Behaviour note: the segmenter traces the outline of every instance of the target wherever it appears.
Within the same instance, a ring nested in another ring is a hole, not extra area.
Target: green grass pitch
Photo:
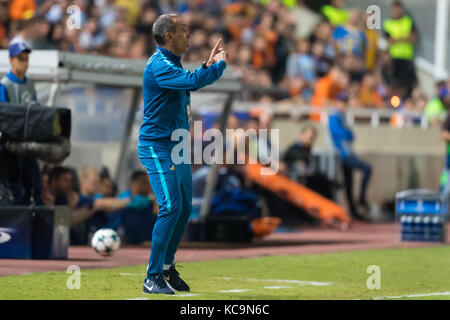
[[[146,266],[130,266],[106,269],[81,269],[80,288],[69,290],[66,285],[69,274],[65,272],[37,273],[4,277],[0,278],[0,299],[135,299],[139,298],[156,299],[203,299],[207,300],[262,299],[366,299],[382,297],[437,293],[431,296],[402,297],[398,299],[450,299],[450,293],[450,246],[437,246],[425,248],[355,251],[342,253],[298,255],[294,256],[272,256],[256,258],[221,260],[179,263],[178,268],[181,275],[191,286],[190,296],[184,296],[180,293],[173,296],[159,295],[145,295],[141,293]],[[368,289],[367,280],[371,275],[366,272],[369,265],[380,266],[380,289]]]

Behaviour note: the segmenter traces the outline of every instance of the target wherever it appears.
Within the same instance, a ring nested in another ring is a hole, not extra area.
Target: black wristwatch
[[[205,60],[202,64],[202,68],[205,69],[209,68],[207,67],[207,63]]]

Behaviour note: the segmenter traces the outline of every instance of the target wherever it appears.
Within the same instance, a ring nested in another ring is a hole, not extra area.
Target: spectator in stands
[[[50,24],[55,25],[61,22],[63,19],[69,5],[69,1],[67,0],[61,0],[59,1],[51,4],[47,11],[45,13],[45,18]]]
[[[377,77],[371,72],[369,72],[364,75],[359,93],[359,97],[358,101],[360,107],[379,108],[384,107],[384,102],[382,97],[379,91],[379,85],[380,85],[377,81]]]
[[[368,71],[372,71],[375,69],[378,58],[379,37],[378,30],[369,28],[367,25],[367,20],[370,14],[366,12],[363,15],[363,25],[366,41],[366,53],[364,58],[365,64],[365,69]]]
[[[35,24],[33,28],[33,39],[32,44],[34,49],[47,50],[57,50],[59,47],[58,43],[62,39],[63,31],[63,27],[61,24],[57,24],[53,25],[44,19],[40,18]]]
[[[418,85],[414,87],[412,92],[411,97],[413,104],[413,110],[414,110],[418,112],[423,113],[427,104],[428,100],[428,99],[421,89]]]
[[[300,177],[300,175],[306,175],[310,169],[311,157],[311,150],[313,146],[316,139],[317,134],[317,130],[314,126],[310,125],[305,125],[301,130],[297,141],[290,145],[287,149],[283,154],[282,158],[283,164],[283,168],[282,173],[287,175],[293,180],[297,181]]]
[[[25,76],[29,65],[29,56],[31,52],[31,48],[24,42],[19,40],[10,44],[8,48],[11,68],[11,71],[0,80],[0,102],[6,102],[25,105],[37,101],[36,89],[33,80]],[[28,156],[18,156],[5,152],[4,156],[8,158],[6,161],[8,164],[8,177],[7,177],[9,188],[12,193],[16,204],[20,204],[27,205],[31,203],[41,203],[41,193],[42,185],[39,167],[36,158]]]
[[[305,4],[303,0],[297,0],[297,6],[293,8],[292,12],[293,18],[296,24],[295,35],[296,39],[308,38],[312,33],[314,28],[320,20],[320,16],[312,10],[308,8]]]
[[[418,37],[415,25],[411,17],[406,14],[404,7],[401,1],[397,0],[393,2],[391,9],[391,19],[385,20],[383,25],[385,37],[388,39],[389,47],[389,54],[392,60],[393,72],[393,85],[398,94],[401,98],[410,97],[413,88],[416,84],[417,80],[413,61],[414,57],[414,45]]]
[[[321,78],[327,75],[333,65],[333,60],[329,57],[326,55],[326,51],[325,44],[323,41],[316,41],[312,44],[311,51],[311,55],[315,61],[315,63],[316,73],[317,77]]]
[[[137,170],[132,173],[130,180],[128,189],[118,195],[118,199],[133,198],[134,205],[119,210],[108,215],[108,220],[107,227],[117,230],[122,239],[126,240],[127,243],[138,243],[147,240],[151,240],[152,231],[158,212],[158,206],[153,195],[147,173],[145,171]]]
[[[413,98],[409,98],[401,101],[400,105],[396,108],[396,112],[392,115],[390,121],[390,125],[395,128],[411,127],[415,123],[420,123],[420,118],[414,116],[414,112],[416,107]]]
[[[291,44],[295,44],[296,40],[293,34],[295,29],[295,23],[289,21],[285,19],[278,18],[276,21],[275,28],[274,28],[278,35],[277,41],[275,45],[275,51],[276,63],[270,71],[271,79],[274,84],[278,83],[284,78],[285,74],[286,66]]]
[[[333,40],[335,44],[338,54],[344,56],[351,55],[357,58],[362,60],[365,56],[367,44],[366,36],[361,27],[361,14],[360,10],[356,8],[352,8],[349,12],[349,19],[345,24],[338,26],[334,29],[333,36]]]
[[[105,35],[100,28],[98,20],[94,18],[90,18],[84,26],[83,30],[80,35],[79,40],[81,48],[87,51],[95,51],[99,49],[106,44],[106,40],[107,40]]]
[[[446,151],[445,166],[446,174],[442,175],[447,178],[445,178],[445,185],[443,189],[443,196],[447,201],[450,195],[450,113],[448,108],[447,110],[447,114],[446,118],[441,127],[441,138],[446,144]],[[447,92],[447,101],[449,101],[450,97]],[[447,88],[448,91],[450,88]],[[447,107],[449,106],[448,104]],[[442,176],[441,179],[442,181]]]
[[[118,198],[126,198],[137,195],[148,197],[151,193],[151,188],[147,173],[141,170],[138,170],[133,172],[130,178],[129,188],[120,194],[119,193]]]
[[[100,190],[100,176],[97,170],[91,167],[86,167],[81,170],[79,177],[80,177],[80,198],[84,197],[93,202],[94,209],[97,209],[90,218],[84,221],[88,233],[92,233],[107,224],[109,219],[108,218],[107,213],[116,211],[124,208],[147,207],[150,205],[150,200],[144,197],[139,197],[139,194],[125,193],[118,197],[120,199],[110,198],[105,198],[99,194]]]
[[[392,60],[388,51],[380,51],[379,54],[379,60],[378,62],[380,70],[381,77],[383,82],[386,86],[387,91],[386,94],[387,96],[391,96],[395,95],[392,90],[394,82],[394,71],[393,64]]]
[[[74,187],[75,173],[71,169],[63,167],[54,167],[49,174],[48,186],[45,191],[49,193],[43,196],[46,205],[58,205],[67,206],[70,212],[71,230],[71,243],[75,243],[82,244],[87,243],[89,233],[93,232],[95,228],[101,228],[108,221],[100,214],[96,216],[97,212],[112,212],[128,206],[129,207],[135,205],[133,199],[127,198],[123,199],[107,198],[94,198],[95,193],[96,178],[91,176],[96,174],[90,169],[85,169],[80,180],[80,185],[87,195],[77,192]]]
[[[44,20],[35,16],[22,20],[17,21],[13,27],[17,28],[15,36],[11,39],[10,43],[20,42],[24,42],[30,49],[33,47],[33,43],[36,38],[43,35],[41,30],[36,27]]]
[[[348,10],[344,9],[345,4],[345,0],[330,0],[330,4],[322,6],[321,11],[321,12],[325,17],[333,26],[337,26],[345,24],[348,20],[349,18],[349,14]]]
[[[316,170],[312,164],[312,157],[311,152],[317,137],[317,128],[311,125],[306,125],[301,130],[298,140],[288,147],[283,156],[282,159],[284,163],[284,173],[288,175],[292,180],[297,181],[303,184],[307,187],[332,200],[334,199],[334,189],[337,185],[332,181],[330,181],[327,177]]]
[[[433,126],[441,124],[445,120],[447,112],[450,106],[450,90],[447,86],[445,81],[441,81],[437,83],[437,91],[438,93],[436,97],[428,101],[425,108],[424,112],[428,122]]]
[[[35,1],[31,0],[11,0],[9,6],[9,14],[11,19],[14,20],[20,20],[29,19],[31,18],[35,15],[36,5]]]
[[[117,193],[117,187],[115,183],[111,177],[107,168],[105,167],[101,170],[100,177],[100,190],[99,194],[106,198],[111,197],[115,197]]]
[[[339,66],[334,65],[326,76],[319,79],[316,84],[314,94],[312,101],[313,107],[319,108],[325,106],[333,105],[333,104],[339,92],[340,93],[344,87],[339,83],[345,75],[345,74]],[[320,114],[312,114],[310,119],[317,121],[320,119]]]
[[[98,194],[100,193],[100,176],[97,170],[91,167],[87,166],[82,168],[79,175],[80,181],[80,191],[82,195],[89,197],[94,197]]]
[[[92,205],[85,197],[80,197],[79,195],[75,195],[74,186],[73,172],[71,169],[64,167],[53,167],[48,173],[48,179],[43,180],[46,182],[44,185],[42,198],[45,205],[50,206],[59,205],[67,206],[70,213],[70,222],[71,226],[76,224],[81,221],[85,220],[93,214]]]
[[[369,206],[366,196],[367,187],[370,180],[372,170],[370,165],[355,155],[353,151],[352,146],[354,140],[354,136],[352,131],[347,124],[345,120],[345,108],[347,104],[348,98],[345,94],[339,94],[336,109],[329,117],[329,128],[333,144],[340,157],[342,164],[347,200],[352,217],[359,220],[364,220],[364,218],[358,211],[354,202],[353,195],[353,171],[358,170],[362,171],[363,176],[361,181],[359,199],[358,204],[368,210]]]
[[[353,55],[345,55],[347,56],[343,56],[339,59],[340,61],[340,65],[345,72],[350,76],[350,79],[349,79],[351,83],[356,83],[360,84],[362,80],[365,73],[363,60]]]
[[[312,56],[309,54],[310,50],[310,43],[305,39],[298,39],[296,45],[296,51],[291,54],[288,59],[286,71],[287,75],[291,78],[300,78],[305,80],[306,84],[303,88],[302,95],[304,99],[309,100],[312,95],[313,90],[316,79],[316,63]]]

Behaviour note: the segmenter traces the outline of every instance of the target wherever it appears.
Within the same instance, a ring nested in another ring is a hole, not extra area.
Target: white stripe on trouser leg
[[[171,209],[171,202],[169,194],[167,185],[163,172],[162,167],[156,154],[156,153],[151,145],[150,148],[150,150],[154,158],[156,167],[159,174],[163,191],[166,199],[167,205],[169,212]]]

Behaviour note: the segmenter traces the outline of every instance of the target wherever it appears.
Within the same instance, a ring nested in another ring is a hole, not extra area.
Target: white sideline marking
[[[290,286],[267,286],[263,288],[267,289],[278,289],[293,288]]]
[[[327,282],[305,281],[295,280],[286,280],[268,279],[249,279],[247,280],[254,281],[274,282],[287,283],[289,283],[301,285],[323,286],[327,286],[332,284],[331,282],[327,283]]]
[[[120,273],[121,276],[141,276],[145,274],[135,273]]]
[[[308,281],[292,280],[272,279],[258,279],[252,278],[246,279],[240,278],[220,277],[216,279],[229,280],[234,280],[238,279],[241,280],[254,281],[269,282],[273,282],[288,283],[302,285],[323,286],[327,286],[332,284],[332,282],[326,282]]]
[[[183,297],[198,296],[202,294],[176,294],[174,295],[165,295],[168,297]],[[129,299],[124,299],[127,300],[150,300],[150,298],[127,298]]]
[[[373,300],[392,299],[399,299],[407,297],[409,298],[410,297],[412,298],[417,297],[436,296],[446,296],[450,295],[450,291],[445,291],[447,292],[439,292],[431,293],[417,294],[405,295],[395,296],[391,296],[379,297],[373,298]]]
[[[218,292],[225,293],[235,293],[246,292],[250,290],[248,289],[233,289],[229,290],[221,290]]]

